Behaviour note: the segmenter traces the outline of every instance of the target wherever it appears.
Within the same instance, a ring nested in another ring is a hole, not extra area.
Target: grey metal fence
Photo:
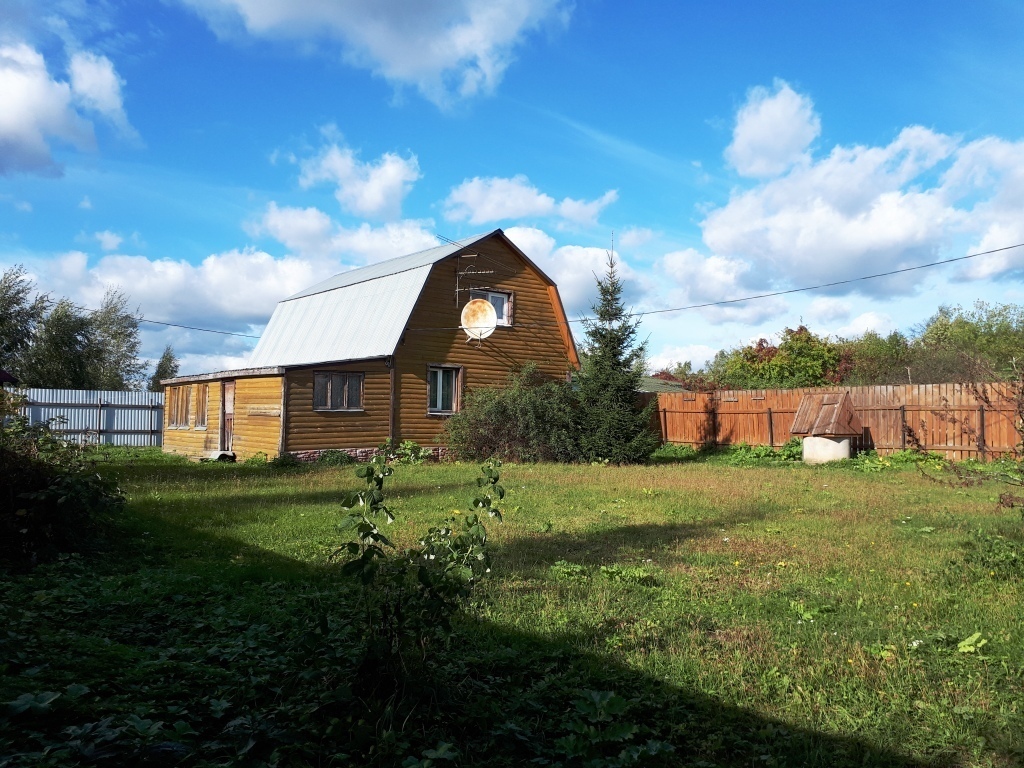
[[[34,424],[56,418],[61,420],[53,428],[73,440],[129,446],[161,446],[164,400],[164,394],[145,391],[107,391],[29,388],[15,391],[25,396],[26,403],[21,412]]]

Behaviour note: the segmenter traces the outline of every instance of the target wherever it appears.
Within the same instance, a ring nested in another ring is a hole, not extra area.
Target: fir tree
[[[636,342],[639,321],[629,317],[622,301],[623,286],[617,270],[614,256],[609,254],[605,276],[597,280],[599,296],[593,307],[594,319],[585,322],[586,339],[582,367],[577,377],[579,406],[577,422],[581,458],[588,461],[603,459],[616,463],[645,463],[659,442],[651,427],[653,404],[640,409],[637,395],[644,372],[645,344]]]
[[[164,387],[160,383],[161,380],[175,377],[178,373],[179,369],[179,362],[171,345],[167,344],[158,362],[154,373],[149,382],[149,390],[156,392],[163,391]]]

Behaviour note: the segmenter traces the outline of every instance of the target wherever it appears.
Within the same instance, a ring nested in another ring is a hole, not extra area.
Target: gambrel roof
[[[529,264],[550,286],[555,284],[509,241],[500,228],[491,232],[338,274],[285,299],[278,304],[249,361],[251,367],[300,365],[384,357],[393,355],[434,264],[461,253],[488,238],[499,237]]]

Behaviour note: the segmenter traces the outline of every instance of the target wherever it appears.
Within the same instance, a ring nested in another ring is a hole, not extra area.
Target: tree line
[[[1024,306],[1012,304],[991,304],[979,301],[970,310],[959,306],[941,306],[933,316],[905,333],[897,330],[885,335],[870,331],[851,339],[820,336],[802,325],[782,330],[778,344],[765,339],[721,351],[705,366],[695,371],[689,362],[676,364],[654,374],[660,378],[681,382],[696,390],[816,387],[841,384],[851,386],[868,385],[927,384],[964,381],[988,381],[1018,379],[1024,369]]]
[[[171,345],[166,347],[152,376],[147,377],[148,363],[139,356],[141,346],[139,326],[141,315],[138,309],[130,309],[128,296],[116,289],[108,289],[97,310],[84,309],[65,297],[58,298],[39,292],[23,266],[17,265],[0,274],[0,368],[15,376],[23,387],[100,390],[160,389],[159,380],[177,375],[178,362]]]

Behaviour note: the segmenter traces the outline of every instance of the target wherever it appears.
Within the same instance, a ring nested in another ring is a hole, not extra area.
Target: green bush
[[[317,464],[328,466],[346,466],[355,463],[356,459],[346,451],[335,449],[330,449],[321,452],[317,458]]]
[[[448,420],[445,427],[445,439],[450,450],[458,459],[485,460],[494,457],[513,462],[556,461],[571,462],[579,459],[573,416],[575,412],[575,394],[568,384],[545,378],[532,363],[510,374],[505,387],[478,389],[467,394],[462,410]]]
[[[404,440],[396,445],[394,441],[389,438],[377,448],[377,453],[385,456],[387,461],[405,465],[415,465],[422,464],[429,455],[427,450],[412,440]]]
[[[64,441],[53,431],[51,423],[30,425],[27,418],[18,413],[19,401],[11,393],[0,389],[0,546],[0,565],[16,568],[25,568],[53,558],[60,553],[79,549],[96,535],[101,525],[103,516],[116,508],[125,501],[116,484],[99,476],[94,469],[91,448]]]
[[[693,461],[699,458],[701,453],[689,445],[675,444],[668,443],[661,446],[654,451],[651,456],[651,461],[655,463],[668,463]]]

